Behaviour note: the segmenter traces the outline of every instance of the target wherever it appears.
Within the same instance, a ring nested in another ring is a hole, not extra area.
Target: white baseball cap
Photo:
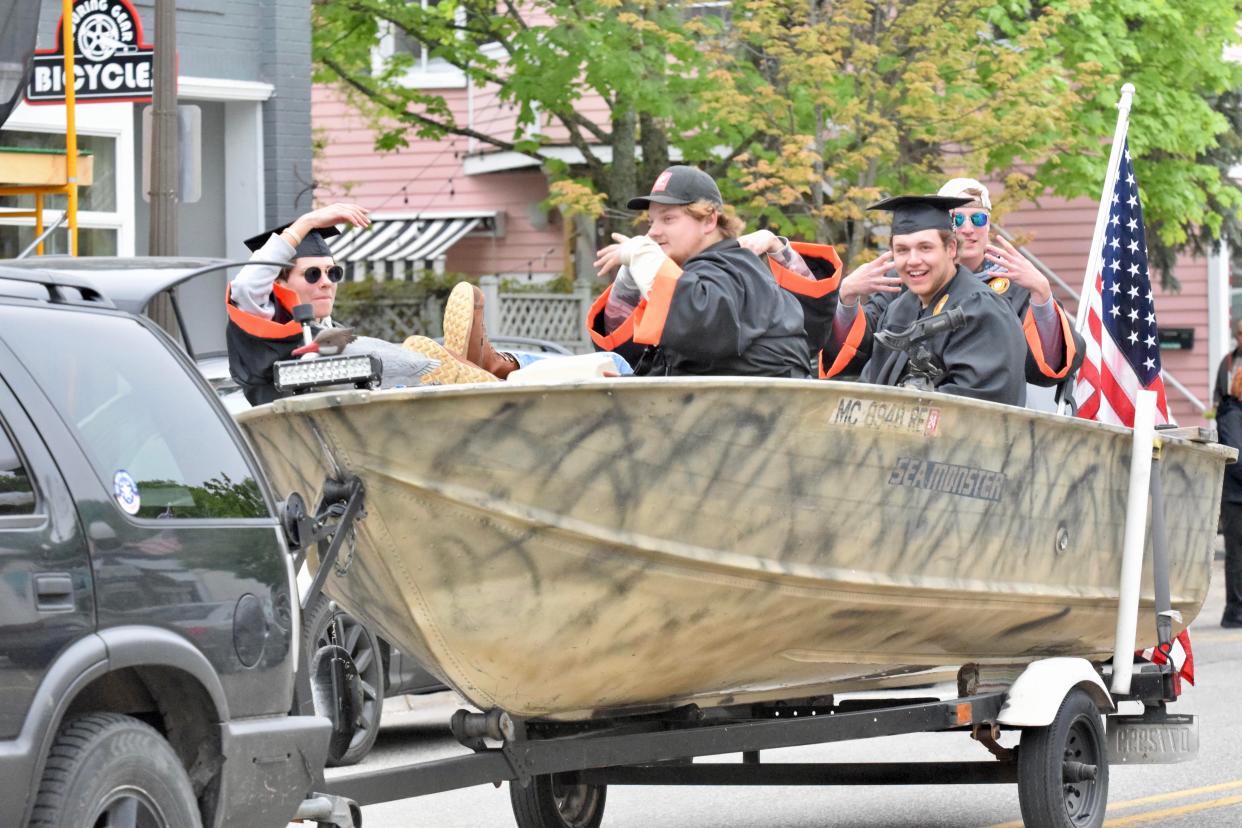
[[[943,196],[954,196],[969,197],[979,202],[985,210],[990,212],[992,208],[989,193],[987,187],[977,180],[972,178],[953,178],[940,188],[938,195]]]

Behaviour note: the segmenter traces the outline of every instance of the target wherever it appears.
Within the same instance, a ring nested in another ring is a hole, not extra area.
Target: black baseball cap
[[[968,197],[928,195],[904,195],[889,198],[872,205],[867,209],[892,211],[893,215],[891,231],[892,235],[902,235],[930,229],[951,231],[953,228],[950,210],[970,203],[975,199]]]
[[[335,226],[328,227],[312,229],[301,241],[295,249],[294,258],[309,257],[328,257],[332,256],[331,250],[325,240],[340,234]],[[281,233],[290,226],[291,222],[283,224],[245,240],[245,244],[250,251],[256,252],[266,244],[271,235]]]
[[[684,165],[677,165],[668,168],[659,175],[653,184],[649,195],[630,199],[627,206],[631,209],[646,209],[653,203],[672,205],[682,205],[704,200],[723,207],[723,200],[718,187],[710,175],[697,168]]]

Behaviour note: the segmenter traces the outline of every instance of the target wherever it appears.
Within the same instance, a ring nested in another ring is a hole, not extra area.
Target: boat
[[[1020,665],[1056,655],[1107,661],[1114,644],[1132,436],[1128,429],[993,403],[907,389],[828,381],[715,377],[601,379],[542,385],[489,384],[319,393],[286,398],[238,415],[276,492],[318,500],[326,482],[356,475],[365,488],[365,514],[346,541],[323,589],[480,709],[549,720],[585,720],[673,709],[821,697],[850,690],[897,686],[961,664]],[[1224,467],[1233,451],[1179,433],[1162,439],[1161,458],[1174,634],[1194,619],[1207,596]],[[1139,647],[1155,643],[1150,565],[1141,586]]]

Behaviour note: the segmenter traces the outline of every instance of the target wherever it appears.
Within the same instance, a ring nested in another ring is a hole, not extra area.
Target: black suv
[[[324,718],[289,716],[301,635],[292,564],[267,484],[237,428],[186,354],[151,321],[118,310],[88,283],[69,275],[0,267],[0,798],[8,825],[268,826],[287,823],[322,772],[330,725]]]
[[[250,407],[229,375],[225,337],[227,318],[223,300],[230,262],[220,259],[177,257],[85,257],[51,256],[29,259],[0,261],[0,267],[37,270],[70,278],[85,278],[101,288],[118,308],[140,315],[160,317],[162,326],[189,355],[232,413]],[[328,760],[328,765],[354,765],[368,754],[379,732],[384,699],[405,694],[424,694],[447,689],[411,657],[406,656],[348,612],[322,596],[307,607],[303,621],[303,652],[308,656],[326,644],[341,644],[356,667],[362,699],[353,721],[352,735],[344,747],[333,741]],[[303,591],[310,583],[310,573],[304,573],[300,582]]]

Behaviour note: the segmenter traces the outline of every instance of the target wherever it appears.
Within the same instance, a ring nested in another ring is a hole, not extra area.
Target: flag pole
[[[1087,297],[1102,266],[1102,250],[1109,207],[1119,167],[1119,158],[1128,128],[1129,115],[1135,88],[1133,84],[1127,83],[1122,86],[1120,99],[1117,105],[1118,114],[1101,198],[1076,316],[1076,329],[1081,332],[1085,327],[1087,315]]]
[[[1106,174],[1082,285],[1079,294],[1075,325],[1075,329],[1086,337],[1088,301],[1096,279],[1102,268],[1102,252],[1108,213],[1119,167],[1120,154],[1126,138],[1130,110],[1135,88],[1133,84],[1127,83],[1122,86],[1120,98],[1117,104],[1118,115],[1110,151]],[[1057,414],[1064,415],[1068,404],[1064,397],[1073,393],[1070,388],[1057,404]]]

